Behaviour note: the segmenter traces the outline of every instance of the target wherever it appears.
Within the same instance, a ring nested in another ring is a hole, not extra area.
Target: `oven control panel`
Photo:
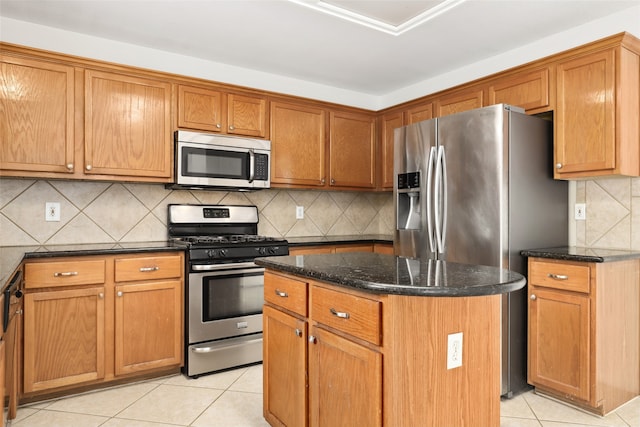
[[[230,218],[230,213],[228,208],[216,208],[207,207],[203,208],[203,217],[206,218]]]

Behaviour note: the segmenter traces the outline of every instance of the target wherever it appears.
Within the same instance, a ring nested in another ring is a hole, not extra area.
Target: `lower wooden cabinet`
[[[183,253],[155,253],[142,255],[94,256],[32,260],[25,264],[24,329],[24,361],[23,392],[30,396],[82,386],[89,386],[132,376],[181,367],[183,360],[182,354],[183,332]]]
[[[529,335],[528,380],[538,391],[566,401],[601,415],[608,413],[640,394],[640,357],[637,350],[640,346],[640,259],[598,263],[588,263],[529,258]]]

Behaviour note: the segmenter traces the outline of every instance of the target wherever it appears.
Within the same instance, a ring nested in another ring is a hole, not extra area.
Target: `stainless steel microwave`
[[[169,186],[173,188],[247,190],[265,189],[270,187],[270,141],[257,139],[186,131],[175,131],[175,183]]]

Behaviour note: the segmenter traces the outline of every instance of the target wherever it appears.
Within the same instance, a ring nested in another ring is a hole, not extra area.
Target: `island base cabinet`
[[[312,427],[343,427],[362,426],[377,427],[382,426],[382,354],[322,329],[314,328],[310,338],[309,361],[309,370],[311,421]]]
[[[306,369],[307,359],[307,322],[266,305],[263,310],[263,367],[264,371],[263,382],[263,415],[271,426],[295,426],[304,427],[308,426],[307,385]]]

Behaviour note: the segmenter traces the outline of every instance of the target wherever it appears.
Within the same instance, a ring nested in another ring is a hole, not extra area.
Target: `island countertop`
[[[502,294],[523,288],[527,281],[521,274],[496,267],[463,264],[434,260],[405,258],[391,255],[363,252],[351,252],[349,253],[321,254],[257,258],[254,263],[274,270],[328,282],[336,285],[379,294],[389,294],[413,296],[446,297],[463,297]]]

